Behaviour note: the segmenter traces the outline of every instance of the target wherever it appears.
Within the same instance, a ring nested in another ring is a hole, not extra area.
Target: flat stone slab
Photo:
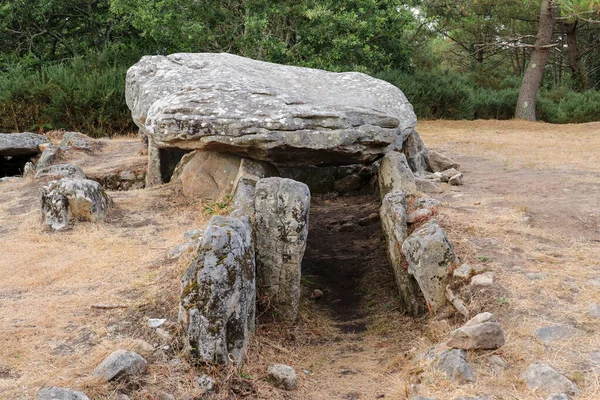
[[[534,331],[535,335],[543,342],[547,344],[570,337],[576,333],[576,329],[570,325],[554,325],[552,326],[547,326],[539,328]]]
[[[40,152],[39,145],[50,142],[45,136],[29,132],[24,133],[0,133],[0,156],[10,156],[33,155]]]
[[[400,89],[386,82],[358,72],[337,73],[258,61],[230,54],[193,53],[180,53],[167,56],[145,56],[127,72],[126,98],[134,120],[143,135],[147,136],[151,145],[159,148],[176,147],[184,149],[198,149],[234,153],[245,157],[272,162],[282,166],[351,164],[376,161],[392,144],[401,149],[404,142],[414,132],[416,117],[410,104]]]

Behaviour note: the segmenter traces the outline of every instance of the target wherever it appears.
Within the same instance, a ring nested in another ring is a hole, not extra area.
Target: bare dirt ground
[[[419,395],[441,400],[480,395],[498,399],[545,399],[545,395],[528,390],[519,376],[532,361],[545,361],[575,381],[582,391],[578,399],[600,399],[600,321],[587,315],[588,304],[600,300],[600,123],[564,126],[510,121],[426,121],[417,126],[427,146],[444,152],[459,161],[465,174],[465,186],[448,188],[436,197],[444,202],[436,217],[445,228],[460,258],[481,269],[494,271],[497,287],[485,290],[459,289],[471,312],[493,311],[506,330],[508,343],[499,350],[468,354],[478,379],[474,384],[458,385],[418,363],[418,355],[446,336],[427,319],[416,320],[403,316],[396,307],[393,278],[385,259],[381,259],[381,236],[376,220],[340,234],[342,216],[355,221],[376,211],[377,205],[367,198],[315,199],[311,216],[311,229],[321,230],[307,250],[304,298],[298,323],[292,327],[272,323],[264,316],[249,350],[249,361],[242,370],[204,370],[223,381],[216,398],[297,399],[406,399],[411,385],[417,385]],[[200,398],[193,384],[194,373],[177,346],[177,329],[172,325],[173,341],[163,340],[145,325],[147,317],[164,317],[176,322],[179,282],[186,260],[173,261],[165,257],[170,249],[182,241],[184,232],[203,226],[207,221],[206,204],[182,199],[176,187],[110,193],[117,207],[106,224],[77,224],[73,230],[59,234],[42,232],[37,201],[39,186],[30,182],[2,182],[0,190],[0,399],[30,399],[40,386],[55,385],[85,390],[92,399],[116,399],[119,392],[127,393],[134,399],[160,399],[161,393],[172,393],[177,399]],[[150,371],[139,381],[126,385],[101,384],[88,377],[104,356],[121,347],[139,352],[150,360]],[[265,380],[265,367],[274,362],[290,363],[299,373],[299,389],[287,393],[271,387]],[[573,327],[572,334],[547,345],[532,333],[538,327],[567,323]],[[312,271],[307,262],[328,266],[324,258],[353,271],[350,280],[340,267],[341,280]],[[128,308],[99,311],[90,308],[95,303],[125,304]],[[510,365],[502,371],[490,364],[491,354],[501,355]],[[447,319],[452,329],[465,321],[447,312],[435,319]],[[326,296],[315,303],[308,298],[314,288],[324,289]],[[336,307],[338,299],[346,298],[347,308]]]

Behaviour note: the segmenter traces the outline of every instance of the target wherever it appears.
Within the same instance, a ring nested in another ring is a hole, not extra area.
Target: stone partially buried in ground
[[[35,174],[36,179],[47,177],[48,178],[59,179],[63,178],[84,179],[86,178],[84,171],[80,167],[76,165],[70,164],[56,164],[38,170]]]
[[[475,275],[471,278],[471,285],[474,286],[492,286],[494,283],[494,276],[493,272],[486,272],[481,274]]]
[[[465,350],[459,349],[448,349],[441,352],[438,359],[437,368],[443,372],[453,381],[460,383],[464,383],[475,382],[476,380],[471,367],[466,360],[467,354]]]
[[[310,193],[308,187],[304,184],[290,179],[273,177],[262,179],[256,184],[255,211],[256,256],[257,270],[257,284],[265,293],[274,296],[273,304],[281,320],[287,322],[293,322],[297,317],[300,295],[301,265],[305,250],[308,232],[308,221],[310,205]]]
[[[198,149],[235,153],[242,156],[288,166],[365,163],[375,161],[390,148],[402,148],[406,138],[415,133],[416,117],[410,104],[400,89],[388,83],[361,73],[333,73],[320,70],[262,62],[234,55],[205,53],[198,54],[180,53],[167,56],[145,56],[127,72],[126,99],[134,120],[143,135],[149,138],[150,147],[165,148]],[[411,146],[412,151],[419,152],[419,146]],[[149,166],[149,172],[157,169]]]
[[[39,145],[49,142],[48,138],[42,135],[28,132],[23,133],[0,133],[0,156],[13,156],[34,155],[40,152]]]
[[[268,367],[267,374],[269,378],[273,383],[277,387],[287,390],[294,390],[297,386],[297,376],[295,370],[291,367],[287,365],[283,364],[276,364]]]
[[[543,342],[547,344],[560,340],[565,339],[575,334],[576,330],[573,326],[569,325],[553,325],[539,328],[534,331],[535,335]]]
[[[44,387],[37,392],[35,400],[89,400],[89,397],[82,392],[66,388],[54,387]]]
[[[548,394],[551,393],[563,392],[570,395],[575,395],[579,394],[579,389],[573,382],[548,365],[543,363],[534,363],[529,366],[525,372],[521,376],[529,389]]]
[[[450,169],[454,169],[458,170],[460,169],[460,165],[452,159],[437,151],[429,150],[428,153],[428,158],[429,164],[433,172],[442,172]]]
[[[104,359],[96,368],[94,372],[94,375],[110,381],[123,377],[129,377],[138,375],[144,372],[147,366],[147,361],[141,356],[134,352],[123,350],[117,350]]]
[[[484,312],[477,315],[466,323],[461,327],[450,333],[450,338],[446,344],[450,347],[468,350],[485,349],[497,349],[503,346],[506,341],[504,331],[493,315],[488,312]]]
[[[64,178],[56,181],[52,181],[42,188],[41,195],[41,202],[42,218],[45,224],[53,230],[61,230],[67,228],[73,221],[90,221],[92,222],[101,221],[105,219],[112,201],[99,184],[93,180]]]
[[[453,248],[444,231],[435,220],[431,220],[414,231],[402,244],[402,251],[408,264],[408,271],[418,283],[421,290],[432,312],[437,312],[447,304],[446,295],[446,289],[449,274],[452,268],[458,261]]]

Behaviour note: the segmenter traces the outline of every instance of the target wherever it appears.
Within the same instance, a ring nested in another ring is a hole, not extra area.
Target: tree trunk
[[[577,38],[578,21],[577,18],[574,22],[565,24],[567,40],[567,46],[569,66],[573,74],[573,89],[579,92],[585,91],[588,87],[588,80],[580,61],[580,53]]]
[[[517,103],[515,114],[515,118],[534,121],[536,120],[536,99],[541,83],[546,63],[549,55],[553,32],[554,25],[556,18],[555,0],[543,0],[541,6],[540,18],[538,31],[534,49],[532,53],[530,61],[525,72]]]

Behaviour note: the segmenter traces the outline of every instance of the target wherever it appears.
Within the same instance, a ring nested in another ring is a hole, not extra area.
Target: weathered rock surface
[[[234,182],[234,186],[232,198],[232,208],[254,219],[255,211],[255,189],[257,182],[261,179],[268,177],[278,176],[279,174],[275,167],[268,163],[249,159],[241,159],[240,166]]]
[[[269,378],[273,383],[277,387],[287,390],[294,390],[297,386],[297,376],[295,370],[291,367],[287,365],[283,364],[276,364],[268,367],[267,374]]]
[[[49,144],[42,152],[37,162],[36,166],[37,170],[39,170],[50,166],[60,152],[53,144]]]
[[[11,156],[34,155],[40,153],[39,145],[50,142],[44,135],[27,132],[25,133],[0,133],[0,156]]]
[[[449,349],[441,352],[437,364],[437,368],[446,374],[452,381],[456,381],[458,383],[462,383],[475,382],[476,380],[471,367],[466,360],[467,354],[465,350],[459,349]]]
[[[430,167],[433,172],[442,172],[453,168],[458,170],[460,169],[460,165],[452,159],[436,151],[430,150],[428,152],[428,159]]]
[[[485,272],[480,274],[474,275],[471,279],[471,285],[474,286],[492,286],[494,283],[494,273],[492,272]]]
[[[428,197],[425,197],[417,199],[416,203],[416,207],[419,208],[433,208],[441,206],[442,204],[439,200],[432,198]]]
[[[274,296],[273,303],[282,321],[292,322],[296,319],[300,295],[301,264],[305,249],[308,231],[308,222],[310,203],[310,193],[308,187],[304,184],[290,179],[273,177],[262,179],[256,184],[255,219],[257,276],[258,285],[264,293]]]
[[[535,363],[530,365],[521,377],[525,382],[528,388],[543,393],[551,393],[562,392],[571,395],[577,395],[579,391],[578,387],[570,380],[548,365],[543,363]]]
[[[481,349],[497,349],[504,345],[506,341],[504,332],[501,326],[490,312],[485,312],[477,315],[466,323],[461,327],[451,332],[450,337],[446,344],[450,347],[468,350]]]
[[[402,150],[406,156],[409,165],[414,172],[423,171],[430,171],[431,169],[429,163],[428,152],[418,133],[415,131],[408,136],[402,146]]]
[[[450,180],[449,179],[458,174],[461,172],[454,168],[450,168],[450,169],[440,172],[435,173],[440,175],[439,176],[442,182],[447,182]]]
[[[588,315],[596,319],[600,319],[600,305],[596,303],[593,303],[588,306]]]
[[[206,392],[210,392],[214,390],[216,385],[216,383],[214,379],[209,376],[205,374],[201,375],[194,378],[194,383],[196,387],[205,391]]]
[[[443,191],[438,179],[437,181],[433,179],[422,178],[416,177],[415,182],[417,191],[424,193],[429,193],[431,194],[442,193]]]
[[[126,98],[134,120],[143,134],[149,137],[150,146],[225,151],[282,165],[352,164],[374,161],[386,152],[387,148],[397,142],[402,143],[414,132],[416,118],[411,106],[401,90],[388,83],[360,73],[333,73],[319,70],[261,62],[229,54],[190,54],[180,53],[167,56],[145,56],[127,72]]]
[[[426,220],[431,217],[434,213],[429,209],[425,208],[421,208],[414,211],[408,215],[407,219],[407,223],[410,224],[420,223]]]
[[[547,326],[539,328],[534,331],[535,335],[543,342],[547,344],[567,338],[575,334],[577,330],[571,325],[565,324],[561,325],[557,325]]]
[[[567,394],[563,393],[554,393],[547,397],[546,400],[569,400],[569,398]]]
[[[117,379],[138,375],[144,372],[147,367],[147,361],[141,356],[134,352],[123,350],[117,350],[104,359],[96,368],[94,371],[94,375],[110,381]]]
[[[182,280],[182,289],[179,316],[179,320],[184,330],[186,351],[196,360],[209,363],[228,364],[231,358],[237,363],[241,363],[245,354],[250,334],[254,330],[255,302],[255,259],[252,230],[249,219],[245,217],[240,219],[228,217],[214,216],[210,221],[206,229],[196,257],[192,261]]]
[[[81,133],[77,132],[66,132],[63,136],[59,147],[63,150],[72,150],[85,151],[90,152],[100,147],[100,144],[90,137]]]
[[[457,186],[463,185],[463,174],[459,172],[460,173],[456,174],[449,178],[448,182],[450,185]]]
[[[406,194],[411,193],[416,193],[417,188],[415,182],[415,177],[408,164],[406,157],[403,153],[393,151],[388,153],[382,158],[379,170],[379,183],[380,195],[382,198],[391,191],[399,190]]]
[[[404,258],[401,248],[407,237],[407,224],[406,197],[402,191],[392,191],[383,198],[382,205],[380,209],[381,224],[383,232],[386,238],[387,251],[389,260],[393,268],[399,293],[399,300],[404,311],[411,315],[416,316],[424,314],[427,310],[425,299],[419,287],[418,283],[405,267],[403,262]]]
[[[470,279],[472,275],[476,273],[475,269],[470,265],[468,263],[464,263],[454,270],[453,275],[453,277],[459,279],[464,280],[466,281]]]
[[[35,174],[36,179],[47,177],[48,178],[59,179],[64,178],[81,179],[85,179],[86,177],[84,172],[79,166],[71,164],[56,164],[45,168],[40,169],[39,168]]]
[[[66,388],[54,387],[44,387],[39,390],[36,394],[36,400],[89,400],[88,396],[82,392]]]
[[[444,231],[435,220],[431,220],[414,231],[402,244],[402,251],[408,264],[408,273],[412,275],[417,282],[432,312],[436,312],[447,304],[445,289],[448,283],[448,277],[452,268],[457,262],[457,258],[451,245]]]
[[[42,188],[41,195],[41,200],[42,218],[45,224],[53,230],[61,230],[67,228],[73,221],[87,221],[94,222],[104,220],[111,205],[112,201],[97,182],[85,179],[76,179],[64,178],[56,181],[52,181]]]

